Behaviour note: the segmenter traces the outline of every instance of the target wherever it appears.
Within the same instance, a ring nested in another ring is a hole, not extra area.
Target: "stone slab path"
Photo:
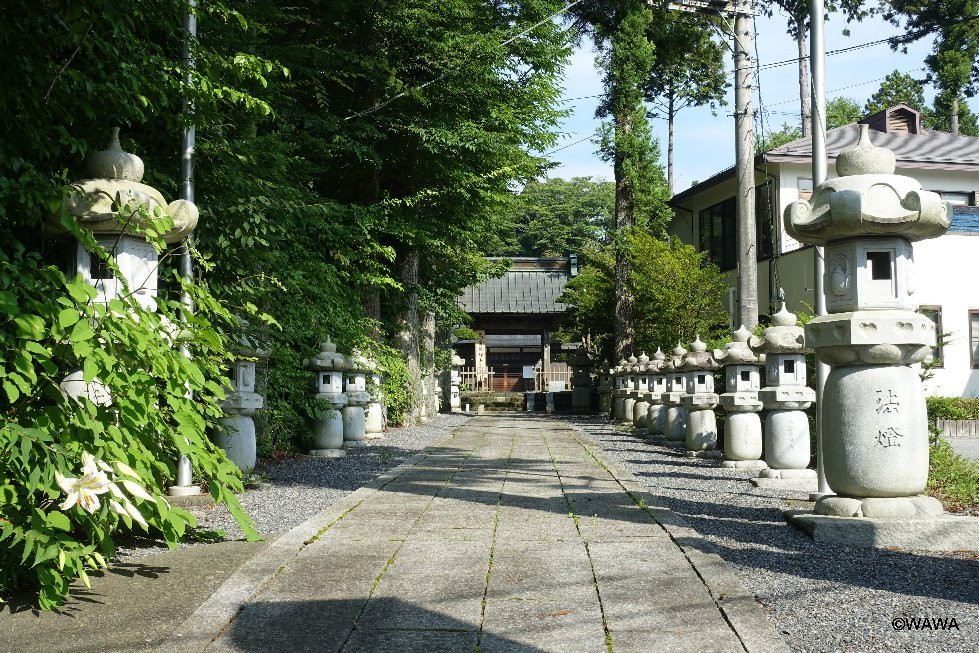
[[[630,474],[612,467],[564,422],[519,414],[477,417],[322,516],[317,522],[268,546],[269,555],[233,578],[190,618],[161,650],[403,652],[597,652],[659,651],[685,653],[787,651],[785,644],[727,566],[693,530],[641,489]]]

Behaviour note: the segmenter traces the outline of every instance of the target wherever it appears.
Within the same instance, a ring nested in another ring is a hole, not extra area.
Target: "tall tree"
[[[826,115],[827,129],[831,129],[858,122],[863,116],[862,108],[855,100],[845,97],[837,97],[827,102],[826,107]]]
[[[868,99],[864,107],[864,114],[870,115],[901,103],[905,104],[923,113],[927,113],[927,107],[924,97],[923,85],[908,74],[895,70],[886,76],[878,90]]]
[[[949,93],[942,91],[935,95],[929,118],[926,122],[926,126],[931,129],[971,136],[979,136],[979,121],[976,114],[972,112],[967,102],[962,97],[951,97]],[[957,128],[953,125],[952,116],[957,117]]]
[[[590,177],[576,177],[569,180],[554,178],[530,182],[515,196],[512,211],[513,228],[510,240],[502,245],[494,252],[503,255],[546,256],[562,256],[580,252],[587,246],[606,239],[614,230],[615,191],[613,182],[595,180]]]
[[[667,167],[667,184],[672,193],[674,186],[674,152],[675,148],[674,125],[677,114],[685,108],[709,105],[712,109],[726,105],[725,92],[730,85],[726,80],[724,62],[725,48],[712,37],[708,19],[698,14],[674,12],[666,15],[654,25],[653,34],[656,56],[645,87],[646,99],[652,107],[651,117],[664,117],[668,122]]]
[[[613,163],[616,193],[615,224],[616,228],[615,305],[615,357],[625,357],[632,354],[634,334],[634,303],[629,284],[631,265],[625,251],[625,238],[638,223],[648,227],[649,207],[654,201],[657,166],[653,156],[655,149],[643,101],[643,91],[655,60],[655,47],[650,37],[655,20],[662,19],[644,0],[595,0],[577,6],[572,10],[582,26],[590,33],[599,52],[598,61],[604,73],[604,93],[597,112],[599,117],[608,119],[603,132],[601,151],[603,156]],[[661,224],[653,228],[664,229]]]
[[[810,18],[810,0],[770,0],[760,5],[763,12],[771,16],[775,7],[782,10],[788,17],[788,33],[797,41],[800,103],[800,116],[802,135],[808,138],[811,134],[811,94],[808,71],[809,65],[809,53],[807,40]],[[855,20],[861,20],[869,14],[863,7],[864,0],[840,0],[836,2],[832,0],[823,4],[827,14],[839,11],[843,12],[848,22]]]
[[[979,0],[893,0],[883,5],[885,17],[905,28],[906,36],[893,44],[895,48],[928,36],[935,36],[933,51],[924,59],[929,70],[927,81],[935,84],[948,106],[948,116],[949,132],[959,133],[959,114],[960,98],[974,96],[979,89],[979,24],[975,19],[979,14]]]

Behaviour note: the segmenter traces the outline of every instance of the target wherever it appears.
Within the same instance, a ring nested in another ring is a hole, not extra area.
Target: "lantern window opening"
[[[706,383],[706,375],[702,374],[701,374],[699,375],[698,376],[698,384],[702,385]]]
[[[870,268],[872,280],[891,280],[893,277],[891,252],[887,251],[868,251],[866,254],[868,264]]]
[[[746,370],[742,370],[740,373],[741,380],[745,382],[749,382],[750,380],[750,371]]]
[[[90,253],[90,259],[91,263],[90,270],[90,278],[93,280],[110,280],[115,277],[109,266],[108,259],[102,259],[97,253]],[[111,253],[107,257],[114,258]]]
[[[795,361],[790,359],[784,361],[784,370],[786,374],[795,374]]]

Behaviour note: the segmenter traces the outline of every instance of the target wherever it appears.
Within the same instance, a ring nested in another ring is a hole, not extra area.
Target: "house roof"
[[[918,133],[910,133],[903,131],[878,131],[873,126],[880,124],[879,116],[900,111],[914,112],[911,108],[900,105],[861,120],[871,125],[870,135],[873,145],[893,150],[899,167],[950,170],[979,170],[979,138],[933,130],[923,129]],[[767,162],[810,162],[812,154],[812,140],[810,136],[792,141],[755,157],[755,168],[759,169]],[[841,151],[854,147],[859,138],[860,123],[854,123],[826,131],[826,154],[832,162]],[[732,166],[673,196],[671,204],[676,205],[723,181],[734,176],[736,167]]]
[[[466,288],[458,300],[459,307],[469,314],[557,314],[566,312],[568,308],[566,304],[557,301],[571,275],[570,259],[556,259],[514,258],[514,266],[501,277],[488,279],[480,284]]]

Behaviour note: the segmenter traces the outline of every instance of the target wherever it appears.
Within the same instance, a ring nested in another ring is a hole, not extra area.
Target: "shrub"
[[[951,446],[945,440],[939,439],[930,447],[930,466],[928,484],[928,491],[941,501],[946,508],[952,510],[961,510],[979,507],[979,465],[955,453]]]
[[[0,597],[27,588],[37,591],[40,608],[50,609],[64,602],[70,582],[77,577],[87,584],[86,569],[101,567],[114,552],[118,531],[138,528],[163,538],[171,548],[195,522],[190,514],[168,504],[161,491],[175,476],[176,458],[187,454],[198,477],[207,484],[214,499],[227,505],[251,540],[258,537],[233,494],[242,490],[239,471],[205,435],[222,414],[219,403],[225,395],[222,368],[230,359],[217,323],[232,324],[231,316],[203,287],[185,283],[173,273],[175,290],[189,292],[197,305],[194,314],[182,310],[179,302],[160,297],[156,313],[143,308],[129,296],[95,303],[96,291],[79,277],[70,279],[16,242],[0,255],[0,341],[3,359],[0,377]],[[79,370],[85,382],[110,394],[112,403],[69,399],[58,389],[63,377]],[[106,258],[90,234],[66,223],[88,248]],[[154,222],[157,232],[166,231],[166,218]],[[181,353],[179,345],[186,345],[192,356]],[[118,269],[109,258],[108,264],[118,278]],[[149,238],[162,250],[159,238]]]

